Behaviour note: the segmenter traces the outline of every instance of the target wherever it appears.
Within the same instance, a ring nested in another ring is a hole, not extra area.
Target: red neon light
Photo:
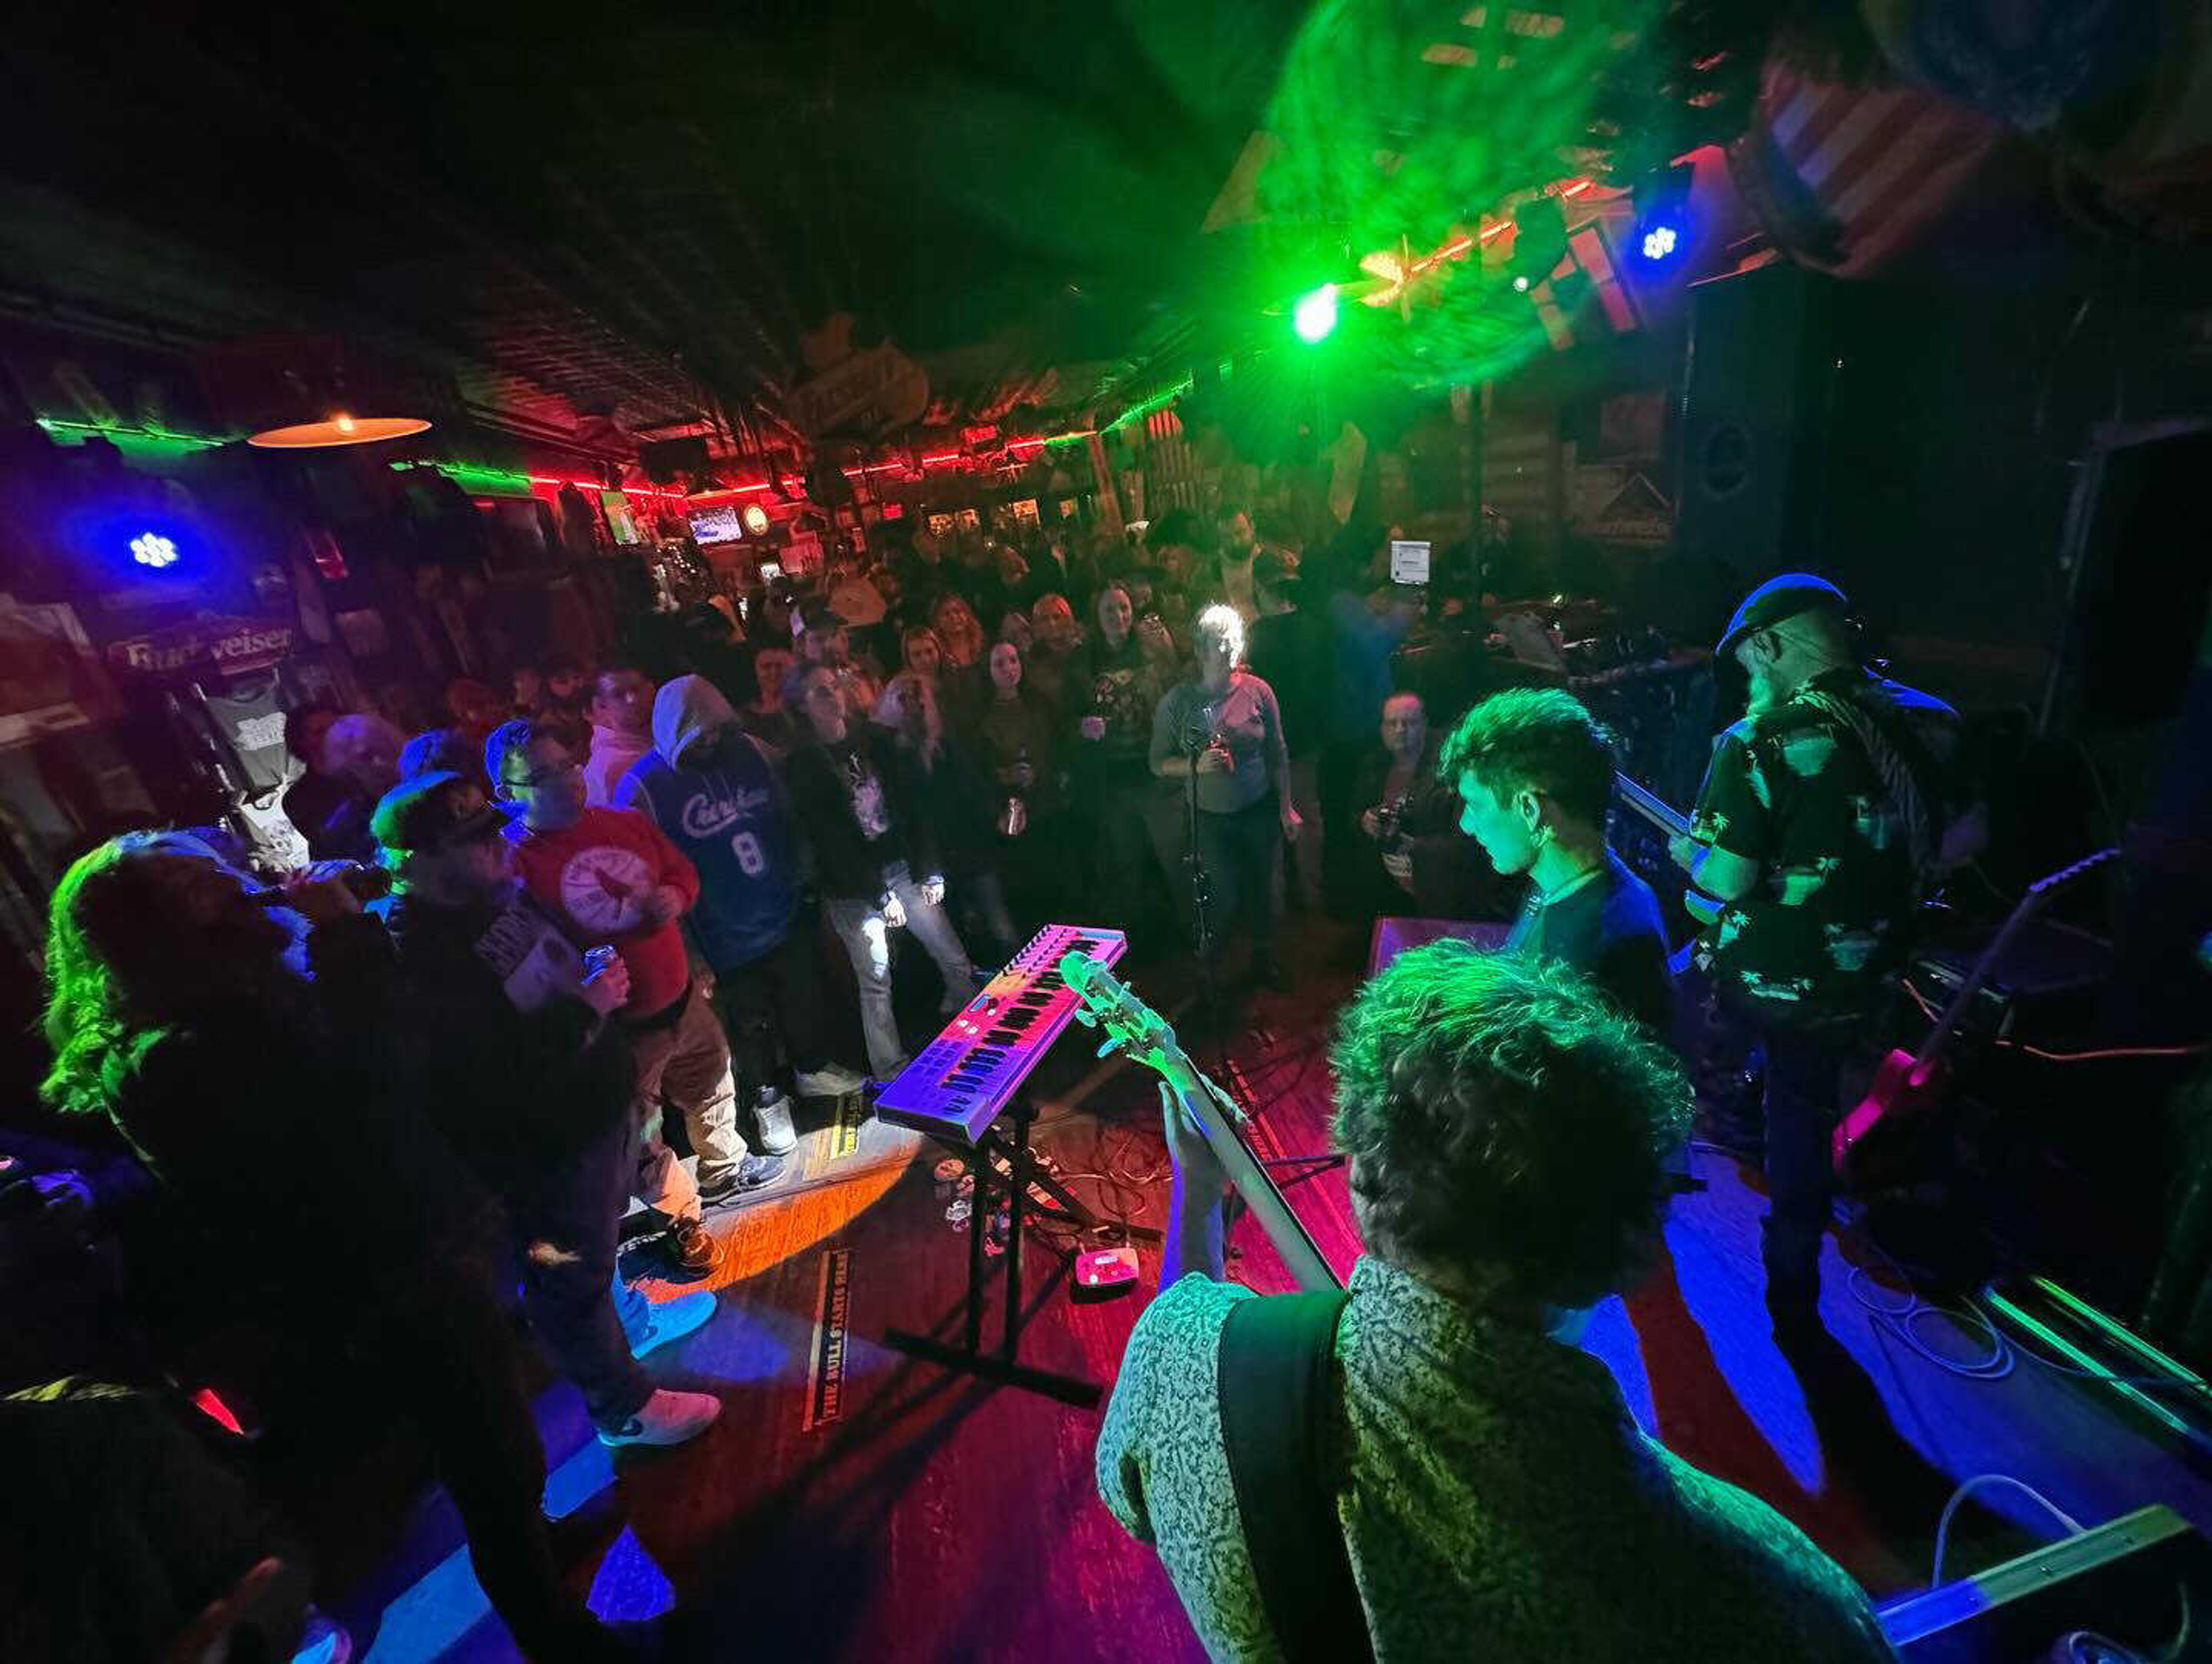
[[[582,491],[617,490],[629,495],[665,497],[678,500],[684,500],[684,493],[633,485],[618,485],[610,488],[599,480],[573,479],[538,476],[525,476],[530,484],[557,488],[572,485]]]
[[[921,456],[920,460],[923,466],[960,460],[962,454],[957,452]]]
[[[1559,191],[1559,195],[1564,198],[1571,198],[1591,188],[1595,181],[1588,179],[1577,180]]]

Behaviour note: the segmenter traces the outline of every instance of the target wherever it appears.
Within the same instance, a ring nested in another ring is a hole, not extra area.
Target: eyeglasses
[[[557,781],[581,773],[581,765],[573,761],[532,771],[518,779],[509,778],[507,783],[510,788],[537,789]]]

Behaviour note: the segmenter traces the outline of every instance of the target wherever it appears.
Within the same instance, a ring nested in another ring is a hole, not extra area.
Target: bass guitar
[[[1917,1053],[1893,1049],[1879,1066],[1867,1096],[1840,1121],[1832,1137],[1832,1167],[1844,1185],[1861,1189],[1879,1182],[1881,1173],[1895,1165],[1888,1153],[1905,1141],[1899,1131],[1920,1115],[1940,1106],[1948,1085],[1948,1055],[1955,1032],[2006,948],[2054,892],[2119,854],[2117,848],[2106,848],[2031,884],[1965,976]]]
[[[1101,965],[1081,953],[1068,952],[1059,961],[1060,978],[1079,999],[1075,1020],[1102,1030],[1109,1037],[1102,1052],[1117,1051],[1160,1074],[1182,1099],[1188,1113],[1252,1216],[1256,1219],[1300,1289],[1310,1291],[1340,1289],[1341,1283],[1247,1143],[1241,1129],[1247,1117],[1233,1098],[1197,1069],[1178,1044],[1172,1027]]]
[[[1689,836],[1690,820],[1623,771],[1615,771],[1614,787],[1624,805],[1670,838]],[[1686,912],[1701,926],[1715,922],[1726,904],[1692,887],[1683,895]]]

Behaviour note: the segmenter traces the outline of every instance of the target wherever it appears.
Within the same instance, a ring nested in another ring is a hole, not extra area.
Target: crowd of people
[[[629,777],[672,762],[655,736],[659,686],[691,675],[720,699],[771,770],[796,881],[830,922],[860,980],[871,1065],[880,1073],[902,1053],[884,1021],[884,945],[904,928],[935,960],[951,999],[973,966],[1001,964],[1036,925],[1056,915],[1121,925],[1144,946],[1175,947],[1203,922],[1210,969],[1232,932],[1248,940],[1247,979],[1280,988],[1289,973],[1273,948],[1284,905],[1358,919],[1385,911],[1489,911],[1501,896],[1437,816],[1419,753],[1429,728],[1419,692],[1393,688],[1390,655],[1424,614],[1473,625],[1461,602],[1387,582],[1382,527],[1306,552],[1261,540],[1246,510],[1231,506],[1210,523],[1185,509],[1166,514],[1139,539],[1038,536],[1026,554],[1006,543],[916,538],[884,557],[696,606],[588,669],[568,659],[517,669],[506,702],[473,679],[445,689],[445,723],[408,735],[397,712],[295,710],[288,740],[302,771],[283,803],[315,858],[378,859],[368,820],[378,798],[399,781],[440,771],[479,777],[496,799],[508,794],[484,769],[484,746],[501,718],[520,719],[579,766],[588,807],[638,808]]]
[[[210,838],[158,831],[117,838],[77,862],[52,898],[50,1100],[108,1117],[204,1231],[210,1286],[250,1265],[287,1356],[359,1358],[425,1423],[491,1600],[533,1656],[613,1655],[617,1643],[562,1586],[538,1502],[544,1470],[492,1269],[514,1264],[531,1326],[608,1446],[682,1444],[714,1420],[714,1397],[655,1388],[638,1360],[713,1318],[709,1292],[649,1304],[617,1271],[620,1222],[641,1209],[678,1268],[706,1274],[720,1253],[705,1210],[778,1183],[795,1144],[792,1100],[844,1097],[907,1064],[891,972],[902,932],[930,959],[948,1013],[1031,927],[1058,913],[1172,946],[1175,917],[1246,936],[1253,982],[1288,984],[1276,936],[1285,899],[1336,913],[1489,911],[1509,882],[1527,890],[1500,956],[1433,953],[1372,984],[1344,1024],[1340,1131],[1372,1257],[1354,1280],[1342,1362],[1393,1400],[1390,1357],[1540,1342],[1565,1311],[1623,1284],[1652,1233],[1686,1090],[1663,1053],[1674,993],[1661,907],[1604,842],[1613,742],[1581,704],[1555,688],[1496,692],[1435,734],[1419,693],[1392,686],[1391,656],[1419,610],[1358,545],[1297,554],[1261,546],[1234,509],[1211,536],[1187,514],[1099,559],[1062,544],[945,570],[927,553],[763,593],[599,663],[520,673],[506,702],[475,682],[449,691],[450,725],[408,736],[381,713],[295,711],[291,741],[306,768],[285,801],[317,863],[273,883]],[[1833,1117],[1837,1036],[1895,960],[1896,919],[1942,842],[1951,793],[1922,760],[1948,756],[1948,709],[1855,669],[1832,588],[1797,577],[1751,597],[1723,645],[1752,672],[1753,709],[1723,737],[1680,863],[1723,909],[1700,965],[1758,1014],[1771,1053],[1768,1296],[1778,1337],[1813,1320],[1826,1168],[1807,1154]],[[1265,1611],[1250,1567],[1181,1558],[1220,1487],[1178,1501],[1152,1470],[1210,1423],[1148,1407],[1191,1401],[1231,1304],[1179,1285],[1140,1324],[1099,1457],[1109,1504],[1160,1548],[1203,1636],[1237,1656]],[[1735,1566],[1740,1593],[1789,1586],[1775,1621],[1814,1657],[1865,1653],[1865,1613],[1807,1545],[1716,1490],[1700,1553]],[[1170,1103],[1177,1180],[1164,1291],[1192,1269],[1218,1277],[1220,1175]],[[1387,1521],[1407,1431],[1385,1416],[1367,1430],[1376,1523],[1348,1539],[1364,1588],[1405,1546]],[[1698,1493],[1704,1477],[1622,1444],[1617,1399],[1595,1442],[1560,1454],[1613,1485]],[[1407,1588],[1376,1635],[1482,1592],[1437,1573]],[[829,942],[850,960],[865,1060],[839,1057]],[[266,1152],[301,1143],[330,1154],[315,1186],[270,1185]],[[1469,1493],[1468,1545],[1529,1528]],[[1470,1434],[1467,1462],[1524,1488],[1504,1449]],[[1628,1510],[1655,1545],[1680,1509],[1647,1496]],[[250,1058],[270,1089],[208,1092]],[[1717,1597],[1690,1627],[1712,1638],[1738,1600]],[[1526,1229],[1472,1226],[1504,1209]],[[1563,1374],[1556,1397],[1597,1401]]]

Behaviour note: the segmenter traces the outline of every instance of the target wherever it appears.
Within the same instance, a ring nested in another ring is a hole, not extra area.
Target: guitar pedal
[[[1078,1255],[1071,1289],[1072,1297],[1079,1303],[1093,1303],[1116,1298],[1134,1286],[1139,1269],[1136,1249],[1125,1246],[1081,1253]]]

